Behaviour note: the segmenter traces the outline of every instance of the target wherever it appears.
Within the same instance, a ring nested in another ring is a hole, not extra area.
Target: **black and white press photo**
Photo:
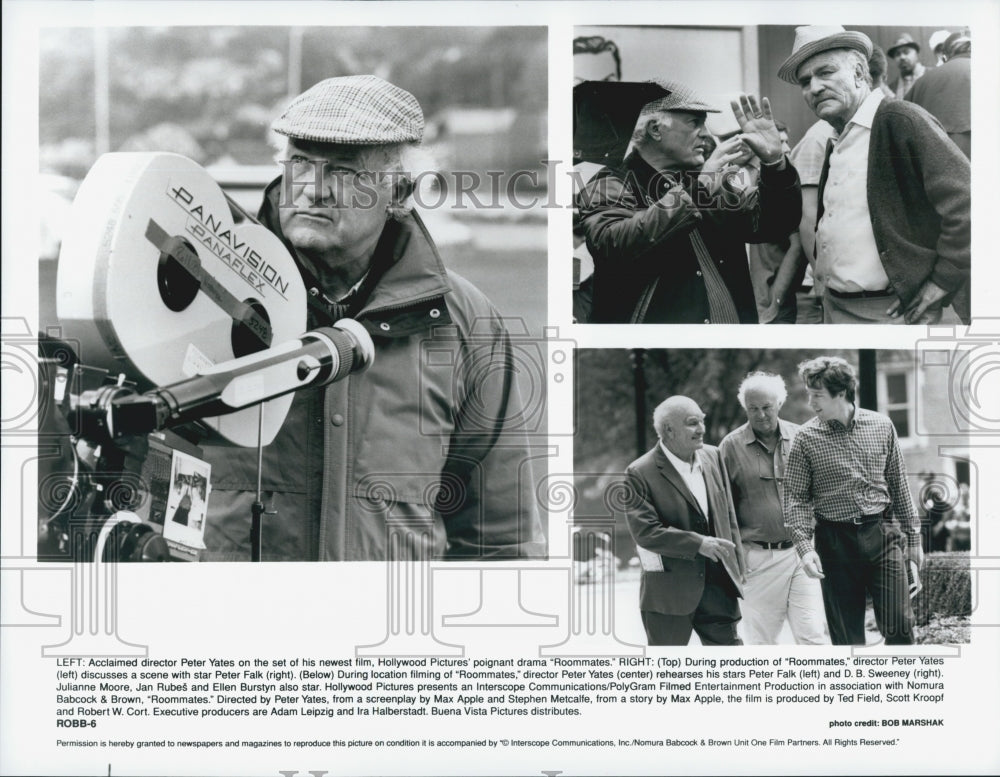
[[[822,25],[798,26],[641,26],[575,27],[573,43],[575,184],[573,314],[578,323],[773,324],[924,324],[970,322],[972,32],[961,23],[945,27]]]
[[[544,512],[533,491],[544,471],[546,282],[544,161],[547,157],[546,30],[541,27],[46,27],[39,36],[39,160],[47,202],[40,270],[40,330],[74,356],[72,365],[50,360],[52,385],[68,385],[67,396],[42,398],[59,418],[52,432],[79,433],[51,477],[85,471],[85,484],[136,478],[141,482],[114,505],[90,491],[39,516],[40,554],[57,559],[73,554],[81,517],[141,509],[149,484],[143,480],[145,434],[169,428],[195,447],[210,467],[212,480],[198,526],[171,500],[166,528],[204,536],[199,561],[258,561],[539,558],[546,554]]]
[[[969,430],[953,380],[968,379],[959,363],[928,366],[920,350],[578,349],[577,410],[581,422],[575,442],[576,519],[600,539],[576,558],[578,585],[614,586],[619,639],[656,645],[900,645],[968,642],[972,595],[969,561],[977,530],[976,483],[968,460],[960,454]]]
[[[996,482],[1000,467],[1000,309],[995,302],[995,182],[999,180],[1000,0],[795,4],[782,0],[519,2],[513,0],[89,2],[3,0],[3,263],[0,578],[0,774],[349,775],[844,773],[993,774],[1000,770],[1000,528]]]

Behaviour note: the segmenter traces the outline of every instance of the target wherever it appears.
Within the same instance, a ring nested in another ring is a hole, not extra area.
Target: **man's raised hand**
[[[782,147],[780,135],[773,118],[768,98],[764,97],[759,104],[755,95],[741,94],[738,100],[731,100],[731,108],[739,126],[743,141],[760,159],[762,163],[770,165],[780,162],[782,158]]]

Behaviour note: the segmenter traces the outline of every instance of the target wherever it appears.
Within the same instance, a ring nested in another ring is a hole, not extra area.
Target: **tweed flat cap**
[[[294,139],[350,145],[377,145],[421,141],[424,128],[424,119],[421,107],[412,94],[374,75],[361,75],[325,79],[294,99],[272,126],[274,131]]]
[[[841,26],[826,26],[815,25],[796,27],[792,53],[779,68],[778,77],[786,82],[797,84],[796,75],[799,67],[809,58],[822,52],[835,49],[851,49],[861,52],[867,60],[872,56],[873,46],[870,38],[863,33],[856,31],[847,31]]]
[[[678,82],[659,79],[653,79],[647,83],[655,84],[671,93],[645,105],[642,110],[643,114],[658,111],[668,111],[672,110],[683,111],[720,113],[720,110],[712,107],[703,100],[688,86]]]

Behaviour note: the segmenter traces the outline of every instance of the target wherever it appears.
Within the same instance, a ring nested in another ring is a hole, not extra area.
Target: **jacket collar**
[[[658,171],[654,168],[641,156],[636,149],[623,161],[623,171],[627,181],[631,181],[641,195],[645,198],[647,205],[663,197],[670,188],[680,182],[687,188],[691,185],[690,177],[679,173]]]
[[[444,297],[451,291],[446,271],[437,249],[418,214],[412,212],[401,220],[388,222],[378,243],[372,267],[378,267],[382,274],[357,317],[373,334],[385,337],[404,336],[450,322]],[[310,296],[311,304],[315,299],[311,289],[319,289],[318,280],[301,263],[294,248],[285,237],[281,229],[277,209],[281,188],[279,175],[265,190],[258,218],[263,225],[278,236],[295,260]]]

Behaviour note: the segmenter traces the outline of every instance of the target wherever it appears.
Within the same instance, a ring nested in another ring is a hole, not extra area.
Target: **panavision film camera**
[[[345,318],[304,333],[308,298],[297,266],[278,238],[230,201],[206,171],[184,156],[162,153],[114,153],[101,156],[83,182],[75,199],[60,253],[56,293],[61,339],[42,338],[39,345],[39,558],[124,561],[197,560],[202,549],[211,492],[211,469],[194,442],[210,438],[215,443],[259,448],[270,443],[282,425],[296,390],[330,383],[367,368],[374,359],[374,344],[361,323]],[[259,463],[257,497],[251,518],[251,558],[260,560],[261,503]]]

